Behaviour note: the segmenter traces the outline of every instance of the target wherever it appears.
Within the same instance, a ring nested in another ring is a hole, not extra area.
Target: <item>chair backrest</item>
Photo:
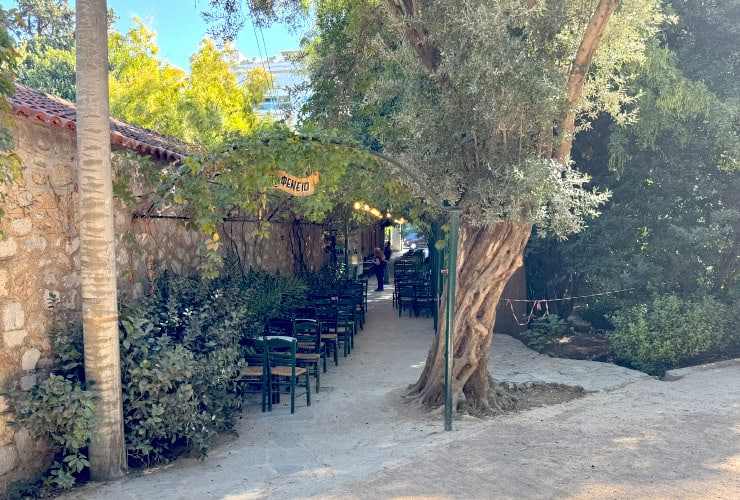
[[[294,322],[294,336],[298,344],[298,349],[300,352],[315,353],[319,353],[321,344],[321,327],[319,321],[314,319],[296,319]]]
[[[296,319],[316,319],[316,307],[299,307],[294,310],[294,315]]]
[[[278,335],[293,336],[293,327],[292,320],[287,318],[269,318],[266,323],[265,328],[265,335]]]
[[[316,309],[316,318],[321,324],[323,330],[331,329],[335,329],[337,324],[337,311],[336,307],[330,306],[324,306]]]
[[[292,369],[292,375],[295,376],[297,342],[295,338],[282,336],[265,336],[264,340],[266,344],[267,358],[270,367],[281,366],[290,366]]]
[[[355,320],[355,308],[351,305],[339,305],[336,307],[337,319],[337,325],[338,329],[342,329],[346,331],[350,324],[354,324]]]
[[[248,348],[244,358],[248,366],[266,366],[267,362],[267,354],[264,340],[255,338],[249,338],[245,340],[244,345]]]

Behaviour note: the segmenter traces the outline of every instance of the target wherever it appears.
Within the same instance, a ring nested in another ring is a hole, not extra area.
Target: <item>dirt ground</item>
[[[258,400],[252,404],[238,427],[239,436],[225,439],[202,461],[187,458],[145,473],[133,473],[122,481],[91,485],[67,495],[67,499],[152,499],[368,498],[740,498],[740,360],[674,372],[669,383],[607,363],[551,358],[530,350],[511,337],[495,334],[489,367],[497,379],[508,386],[522,402],[523,410],[484,420],[465,415],[455,421],[453,432],[444,432],[440,411],[427,412],[401,398],[406,387],[418,378],[433,338],[431,319],[396,316],[388,291],[372,295],[366,328],[357,338],[355,352],[323,376],[321,393],[313,394],[310,408],[301,398],[293,416],[285,405],[261,414]]]

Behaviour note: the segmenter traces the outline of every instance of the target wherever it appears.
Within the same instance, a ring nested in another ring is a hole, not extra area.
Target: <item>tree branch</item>
[[[620,0],[600,0],[589,22],[570,70],[568,81],[568,98],[569,110],[559,129],[559,133],[561,140],[554,158],[561,162],[570,155],[575,129],[575,116],[585,80],[592,62],[610,18],[620,3]]]

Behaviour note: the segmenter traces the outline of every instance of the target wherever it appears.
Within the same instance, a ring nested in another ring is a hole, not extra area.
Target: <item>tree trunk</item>
[[[463,219],[461,224],[458,251],[454,350],[453,389],[453,408],[459,410],[466,407],[485,412],[506,406],[506,401],[497,399],[488,369],[488,362],[497,305],[504,287],[509,279],[522,263],[523,250],[530,235],[531,225],[508,221],[492,226],[472,227]],[[429,352],[425,367],[419,380],[411,389],[409,395],[420,399],[423,404],[431,406],[441,405],[444,401],[445,335],[444,309],[440,315],[436,337]]]
[[[89,447],[91,477],[95,480],[108,480],[121,477],[126,471],[126,459],[123,426],[114,236],[108,88],[107,17],[106,0],[77,0],[77,15],[77,134],[78,180],[80,211],[80,255],[85,371],[88,387],[98,398],[96,413],[100,420],[96,432],[98,439],[94,439]]]

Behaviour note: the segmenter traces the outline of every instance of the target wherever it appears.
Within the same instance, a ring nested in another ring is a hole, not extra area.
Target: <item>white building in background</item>
[[[272,87],[265,96],[264,102],[256,108],[257,112],[264,115],[272,115],[279,119],[285,119],[292,122],[308,97],[308,78],[301,72],[299,66],[291,59],[299,52],[295,51],[283,51],[278,55],[269,57],[265,59],[257,57],[244,59],[240,68],[246,71],[257,68],[261,68],[271,72],[273,79]]]

